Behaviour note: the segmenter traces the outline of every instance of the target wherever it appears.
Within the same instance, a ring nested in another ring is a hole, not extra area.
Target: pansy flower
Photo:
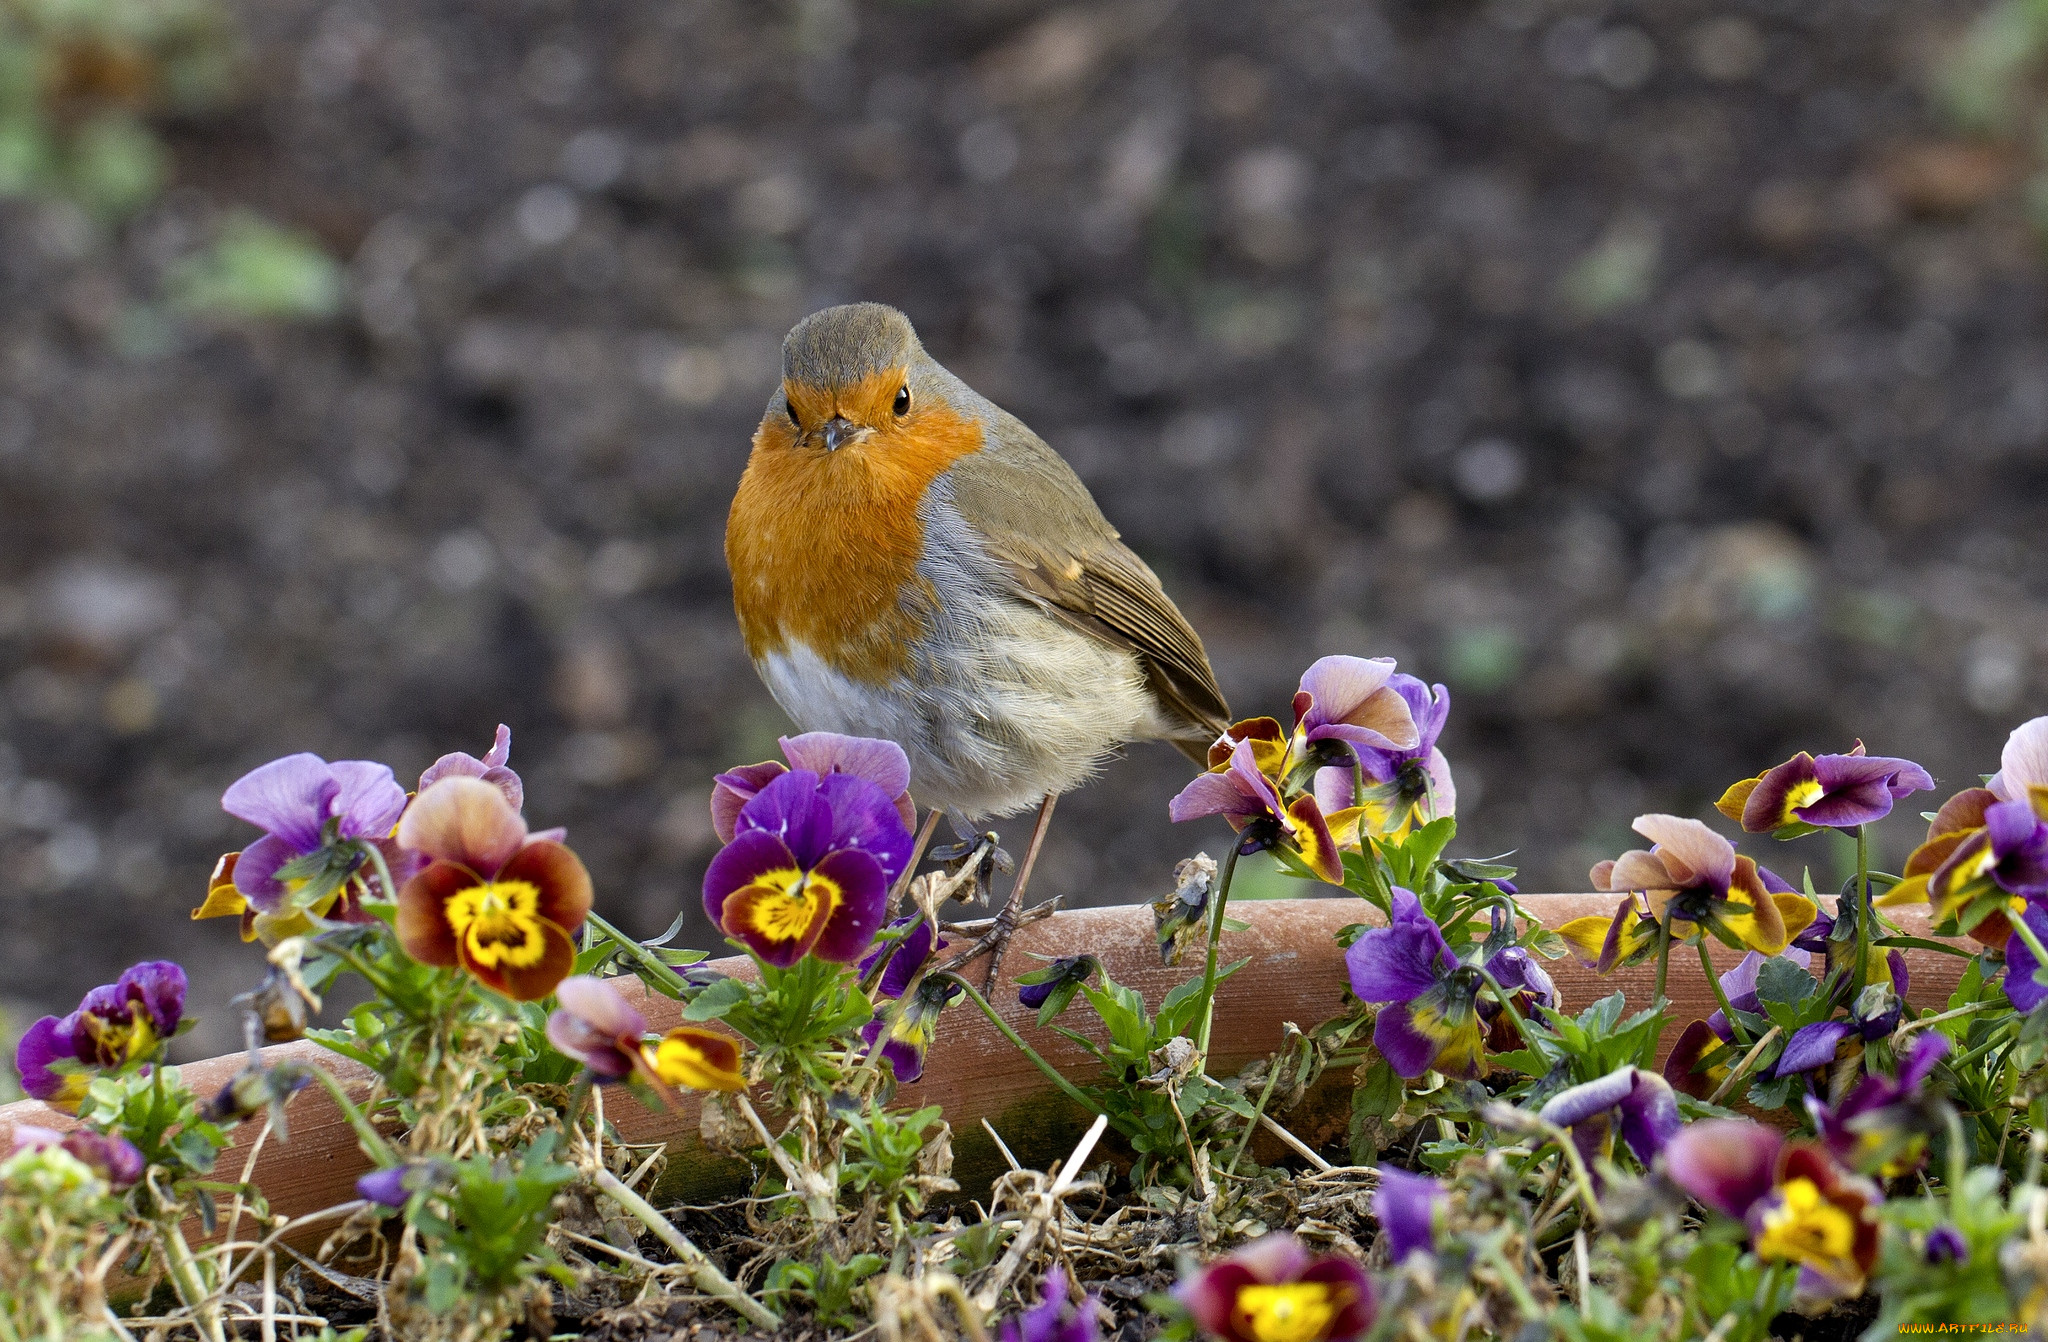
[[[2048,789],[2048,716],[2033,718],[2013,730],[2001,752],[2000,769],[1988,781],[1985,787],[2001,800],[2026,800],[2034,788]]]
[[[89,1083],[88,1069],[118,1069],[153,1057],[161,1043],[177,1032],[188,989],[186,973],[175,962],[159,960],[139,963],[126,970],[115,983],[89,990],[75,1010],[63,1018],[45,1016],[33,1023],[18,1041],[15,1060],[24,1093],[58,1108],[74,1112]]]
[[[1379,1183],[1372,1200],[1372,1214],[1380,1225],[1390,1264],[1399,1265],[1413,1252],[1434,1250],[1434,1209],[1447,1197],[1444,1185],[1434,1177],[1412,1173],[1394,1166],[1382,1165],[1379,1169]]]
[[[15,1124],[12,1136],[14,1153],[59,1148],[94,1170],[115,1190],[128,1188],[140,1180],[146,1168],[146,1160],[141,1150],[125,1137],[86,1129],[76,1129],[66,1132],[31,1124]]]
[[[421,774],[415,791],[422,793],[441,779],[449,777],[468,777],[477,778],[498,788],[514,810],[523,810],[524,799],[523,780],[508,766],[512,736],[508,725],[498,724],[492,745],[481,759],[465,752],[451,752],[440,757]]]
[[[1662,814],[1637,816],[1631,827],[1654,842],[1650,851],[1630,850],[1617,859],[1598,863],[1590,873],[1595,890],[1642,894],[1649,917],[1659,922],[1691,922],[1731,946],[1744,947],[1774,956],[1816,916],[1816,905],[1796,893],[1769,891],[1754,860],[1736,853],[1732,844],[1697,820]],[[1641,921],[1632,902],[1624,901],[1614,918],[1608,938],[1620,943],[1642,936]],[[1587,937],[1569,938],[1584,949]]]
[[[2048,788],[2039,789],[2036,799],[1999,800],[1989,788],[1973,788],[1953,796],[1930,822],[1928,838],[1908,859],[1901,881],[1875,901],[1881,906],[1892,907],[1926,900],[1933,924],[1967,923],[1966,933],[1986,945],[2001,946],[2010,932],[2010,918],[2022,909],[2028,897],[2048,897],[2048,829],[2035,808],[2048,806]]]
[[[1341,855],[1314,795],[1306,791],[1285,805],[1275,784],[1260,767],[1252,740],[1240,740],[1232,749],[1224,768],[1197,776],[1169,803],[1169,816],[1175,824],[1220,813],[1242,837],[1238,851],[1248,853],[1283,844],[1298,853],[1302,862],[1323,881],[1342,885],[1344,877]]]
[[[1554,981],[1535,955],[1520,946],[1510,945],[1488,960],[1488,971],[1509,995],[1518,1014],[1526,1019],[1539,1007],[1556,1008],[1559,998]],[[1479,999],[1477,1006],[1482,1020],[1487,1026],[1486,1046],[1496,1052],[1519,1048],[1525,1042],[1503,1006],[1489,996]],[[1505,916],[1497,905],[1490,913],[1494,935],[1499,935]]]
[[[600,1085],[636,1077],[656,1083],[656,1090],[680,1084],[692,1089],[733,1091],[745,1088],[737,1041],[715,1031],[691,1025],[678,1026],[656,1044],[648,1044],[646,1019],[609,982],[579,974],[565,979],[555,988],[559,1008],[548,1017],[547,1037],[560,1053],[583,1064],[589,1077]]]
[[[1318,743],[1328,742],[1321,753],[1335,757],[1324,762],[1351,761],[1359,750],[1407,751],[1418,748],[1421,736],[1409,703],[1392,684],[1396,663],[1392,658],[1367,659],[1349,656],[1327,656],[1313,663],[1303,675],[1292,703],[1295,722],[1290,751],[1298,759],[1305,758]]]
[[[1369,1331],[1376,1317],[1376,1305],[1368,1276],[1357,1263],[1337,1255],[1315,1257],[1294,1235],[1276,1232],[1207,1265],[1176,1287],[1174,1294],[1189,1311],[1200,1333],[1223,1342],[1349,1342]]]
[[[1940,1097],[1926,1093],[1925,1082],[1950,1049],[1949,1039],[1936,1030],[1923,1031],[1899,1065],[1896,1079],[1868,1073],[1836,1105],[1826,1105],[1816,1095],[1805,1098],[1819,1137],[1840,1162],[1860,1172],[1880,1174],[1888,1178],[1908,1173],[1919,1164],[1928,1136],[1944,1127]]]
[[[1018,1002],[1027,1009],[1039,1012],[1042,1025],[1061,1013],[1084,984],[1102,969],[1100,961],[1092,954],[1051,958],[1043,968],[1018,976]]]
[[[1387,685],[1406,702],[1418,730],[1417,744],[1405,749],[1386,749],[1363,745],[1355,747],[1360,774],[1369,781],[1362,794],[1354,795],[1357,779],[1348,765],[1325,766],[1317,771],[1313,789],[1341,844],[1357,847],[1361,834],[1398,838],[1419,824],[1456,814],[1456,792],[1448,761],[1437,744],[1449,713],[1449,693],[1442,684],[1431,687],[1403,672],[1391,677]]]
[[[396,930],[405,952],[424,965],[458,966],[489,988],[522,1002],[546,997],[572,971],[576,950],[573,934],[582,924],[592,903],[592,884],[581,860],[558,840],[534,836],[499,788],[481,778],[456,775],[436,782],[408,807],[398,828],[398,842],[429,860],[399,893]]]
[[[262,937],[267,945],[311,930],[311,918],[363,923],[371,917],[359,907],[364,896],[391,897],[375,889],[375,874],[363,847],[375,844],[399,884],[413,872],[413,862],[392,839],[392,828],[407,805],[407,795],[387,766],[357,759],[330,763],[311,753],[298,753],[262,765],[231,784],[222,797],[223,810],[266,831],[262,838],[217,863],[204,903],[191,914],[196,919],[235,915],[242,919],[244,941]]]
[[[1384,1004],[1375,1021],[1374,1043],[1398,1075],[1411,1079],[1431,1070],[1458,1077],[1477,1077],[1483,1069],[1485,1034],[1477,996],[1485,982],[1476,968],[1459,962],[1414,893],[1398,886],[1393,891],[1389,926],[1369,929],[1345,952],[1352,991],[1361,1001]],[[1489,959],[1486,970],[1507,988],[1502,972],[1517,978],[1519,966],[1502,952]]]
[[[916,826],[916,811],[908,792],[912,770],[905,752],[894,742],[882,739],[855,737],[829,732],[812,732],[777,740],[789,764],[773,761],[739,767],[716,776],[710,803],[714,829],[722,843],[730,843],[737,836],[741,811],[767,785],[793,768],[822,776],[845,773],[868,779],[890,797],[907,830]]]
[[[1786,1142],[1778,1131],[1744,1120],[1702,1120],[1682,1129],[1664,1152],[1666,1172],[1673,1182],[1699,1201],[1747,1224],[1752,1247],[1761,1259],[1800,1263],[1800,1294],[1819,1300],[1860,1295],[1877,1255],[1879,1228],[1874,1207],[1883,1200],[1874,1185],[1842,1168],[1823,1145],[1807,1141]]]
[[[1006,1321],[999,1332],[997,1342],[1098,1342],[1101,1336],[1099,1321],[1100,1303],[1098,1297],[1090,1293],[1077,1308],[1069,1298],[1066,1274],[1056,1266],[1047,1273],[1041,1285],[1041,1303],[1015,1318]]]
[[[799,768],[773,778],[740,810],[733,840],[714,857],[704,877],[704,904],[711,921],[729,936],[739,939],[765,963],[786,969],[808,953],[839,964],[859,961],[880,929],[890,887],[909,859],[913,840],[890,795],[868,778],[848,773],[822,775]]]
[[[1663,1076],[1632,1065],[1625,1065],[1602,1077],[1564,1090],[1547,1101],[1538,1112],[1541,1119],[1569,1131],[1581,1155],[1608,1154],[1616,1132],[1646,1169],[1679,1131],[1681,1121],[1675,1093]]]
[[[920,918],[898,920],[897,926],[915,923],[899,942],[875,951],[862,962],[858,971],[864,980],[883,953],[891,956],[876,985],[877,996],[895,1001],[914,988],[910,999],[893,1012],[895,1019],[891,1023],[889,1009],[880,1010],[861,1030],[862,1039],[873,1049],[886,1026],[889,1038],[881,1044],[881,1053],[898,1082],[909,1083],[921,1078],[926,1053],[940,1012],[960,991],[955,983],[922,981],[918,975],[937,952],[949,944],[943,937],[934,941],[931,925]]]
[[[1757,777],[1732,784],[1715,807],[1750,833],[1772,833],[1794,825],[1847,829],[1874,822],[1889,814],[1896,801],[1914,792],[1931,789],[1935,782],[1923,767],[1902,758],[1867,756],[1859,740],[1849,753],[1814,756],[1803,752]]]

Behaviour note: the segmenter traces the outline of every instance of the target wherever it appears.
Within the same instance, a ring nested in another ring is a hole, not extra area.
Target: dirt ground
[[[245,768],[292,749],[388,761],[404,776],[510,722],[536,824],[566,824],[609,913],[650,934],[693,902],[714,839],[703,806],[713,770],[767,755],[782,724],[735,637],[721,547],[723,518],[789,324],[822,304],[867,297],[903,306],[938,357],[1061,449],[1200,629],[1237,710],[1282,712],[1299,669],[1322,652],[1386,653],[1455,694],[1448,738],[1471,855],[1518,849],[1532,889],[1577,888],[1641,809],[1703,810],[1723,785],[1804,747],[1909,754],[1953,787],[1993,768],[2005,731],[2041,707],[2048,346],[2042,260],[2017,149],[1962,138],[1928,96],[1928,70],[1977,7],[1926,0],[1380,0],[1128,0],[1055,8],[1009,0],[269,1],[242,6],[251,49],[245,98],[223,116],[172,127],[174,186],[116,236],[46,202],[0,203],[0,987],[15,1015],[68,1006],[138,956],[173,954],[194,970],[198,1053],[232,1046],[219,1005],[255,975],[227,925],[187,922],[213,856],[254,837],[218,811],[219,791]],[[241,203],[314,232],[351,271],[347,313],[307,327],[165,324],[151,316],[163,273]],[[1062,805],[1037,888],[1096,903],[1162,894],[1172,860],[1221,836],[1166,823],[1182,760],[1146,746]],[[1835,862],[1817,839],[1766,860]],[[1896,861],[1918,827],[1903,817],[1884,845]]]

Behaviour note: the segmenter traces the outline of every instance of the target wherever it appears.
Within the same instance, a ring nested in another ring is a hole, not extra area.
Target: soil
[[[0,203],[0,986],[17,1018],[62,1009],[139,956],[175,955],[195,972],[193,1057],[237,1046],[222,1004],[257,972],[225,923],[187,923],[214,855],[253,837],[216,804],[239,772],[288,750],[387,760],[405,776],[511,722],[536,824],[566,824],[617,921],[651,935],[690,906],[714,841],[703,803],[715,768],[768,756],[783,721],[751,673],[733,629],[720,542],[725,509],[791,322],[826,302],[875,297],[904,307],[935,354],[1062,449],[1200,629],[1241,712],[1283,711],[1300,668],[1326,651],[1390,654],[1455,694],[1448,736],[1471,854],[1519,849],[1529,888],[1576,888],[1642,809],[1698,812],[1726,784],[1803,747],[1909,754],[1955,787],[1994,767],[2004,731],[2040,706],[2048,316],[2019,143],[1967,140],[1934,107],[1928,73],[1976,7],[1922,0],[1460,0],[897,2],[276,0],[238,7],[250,50],[241,102],[221,115],[162,127],[175,159],[170,190],[115,233],[49,201]],[[1081,904],[1162,895],[1173,859],[1222,836],[1165,822],[1184,762],[1142,746],[1060,807],[1037,886]],[[309,231],[350,268],[347,312],[308,326],[181,321],[161,307],[162,275],[243,205]],[[1882,840],[1895,863],[1918,827],[1905,817]],[[1817,840],[1790,860],[1837,861]]]

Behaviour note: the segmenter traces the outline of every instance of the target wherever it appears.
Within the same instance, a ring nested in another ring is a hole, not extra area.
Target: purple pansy
[[[1431,1251],[1434,1247],[1433,1209],[1447,1195],[1443,1184],[1433,1177],[1412,1173],[1393,1166],[1383,1165],[1379,1167],[1380,1181],[1372,1200],[1372,1214],[1379,1223],[1386,1246],[1389,1264],[1399,1265],[1415,1250]]]
[[[1408,701],[1391,685],[1397,663],[1391,658],[1368,659],[1349,656],[1327,656],[1313,663],[1302,676],[1293,704],[1295,719],[1292,754],[1299,756],[1318,742],[1333,742],[1342,752],[1339,758],[1349,758],[1358,748],[1399,752],[1416,749],[1421,736]]]
[[[1911,984],[1908,963],[1898,950],[1890,950],[1885,956],[1890,982],[1875,981],[1865,989],[1865,998],[1852,1005],[1851,1019],[1814,1022],[1802,1027],[1792,1035],[1774,1067],[1774,1075],[1786,1076],[1833,1064],[1840,1044],[1854,1035],[1867,1042],[1886,1037],[1895,1029],[1903,1013],[1904,998]],[[1868,1015],[1856,1014],[1867,1009]]]
[[[1392,914],[1388,927],[1368,929],[1345,953],[1352,990],[1361,1001],[1384,1004],[1376,1019],[1374,1043],[1399,1076],[1410,1079],[1432,1069],[1456,1077],[1476,1077],[1483,1069],[1485,1042],[1477,995],[1484,982],[1475,968],[1460,964],[1414,893],[1398,886],[1392,892]],[[1501,953],[1489,960],[1486,970],[1507,988],[1502,972],[1518,978],[1518,986],[1527,986],[1524,970]]]
[[[233,870],[234,887],[260,915],[279,915],[307,885],[309,878],[279,879],[279,869],[333,845],[387,841],[408,800],[389,767],[369,761],[347,760],[330,763],[311,753],[298,753],[262,765],[231,784],[222,797],[223,810],[266,831],[265,835],[242,850]],[[347,881],[331,881],[308,896],[307,912],[356,920],[365,918],[345,896]],[[347,872],[365,860],[358,852],[353,862],[340,858]],[[384,849],[389,864],[401,857],[396,847]],[[393,868],[393,879],[402,883],[410,873]]]
[[[1059,991],[1065,990],[1070,999],[1076,989],[1101,969],[1100,961],[1092,955],[1085,954],[1058,958],[1051,961],[1043,968],[1018,977],[1018,997],[1020,1005],[1033,1010],[1041,1008]]]
[[[893,1025],[888,1019],[891,1010],[882,1010],[862,1028],[862,1038],[872,1049],[887,1025],[890,1037],[881,1044],[881,1054],[898,1081],[906,1084],[920,1079],[938,1015],[959,992],[958,985],[948,982],[925,982],[917,977],[936,953],[950,945],[943,937],[935,941],[931,925],[923,920],[905,918],[891,925],[898,928],[914,921],[916,925],[896,944],[874,990],[881,997],[895,1001],[916,984],[913,996],[895,1011]],[[892,949],[885,946],[861,961],[860,973],[863,978],[871,971],[879,956]]]
[[[846,773],[869,780],[892,799],[906,829],[916,826],[915,807],[908,794],[912,768],[904,751],[892,741],[826,732],[812,732],[777,740],[789,764],[771,761],[736,768],[716,776],[710,803],[714,829],[721,841],[730,844],[739,831],[739,817],[746,804],[773,781],[793,769],[824,776]]]
[[[1293,1342],[1349,1342],[1369,1331],[1376,1317],[1376,1304],[1367,1274],[1357,1263],[1336,1254],[1317,1258],[1293,1234],[1273,1233],[1205,1266],[1175,1288],[1174,1295],[1186,1306],[1201,1333],[1220,1342],[1268,1342],[1281,1337]]]
[[[1534,954],[1519,946],[1511,945],[1488,960],[1488,971],[1511,997],[1517,1012],[1526,1019],[1538,1007],[1556,1008],[1559,1001],[1555,983]],[[1489,995],[1477,1001],[1481,1020],[1487,1023],[1487,1046],[1497,1052],[1520,1048],[1524,1042],[1504,1008]],[[1497,905],[1490,913],[1494,934],[1499,935],[1505,916]]]
[[[1387,684],[1407,705],[1419,735],[1415,746],[1391,749],[1362,744],[1354,747],[1362,774],[1372,782],[1362,798],[1353,799],[1354,778],[1348,766],[1329,766],[1316,772],[1315,790],[1326,815],[1358,803],[1366,808],[1378,832],[1393,832],[1409,822],[1419,823],[1456,814],[1456,790],[1448,761],[1437,744],[1449,713],[1449,693],[1442,684],[1431,687],[1404,672],[1392,676]]]
[[[78,1008],[63,1018],[44,1016],[30,1026],[17,1045],[16,1064],[25,1094],[61,1108],[72,1109],[83,1096],[88,1079],[82,1072],[58,1070],[56,1063],[75,1063],[87,1068],[117,1069],[148,1058],[178,1029],[188,988],[185,972],[174,961],[143,961],[126,970],[114,984],[96,987],[85,995]]]
[[[1305,791],[1291,803],[1284,803],[1274,783],[1260,768],[1256,743],[1249,739],[1236,742],[1224,767],[1196,776],[1169,804],[1169,817],[1175,824],[1220,814],[1243,836],[1239,852],[1255,852],[1285,841],[1320,879],[1336,885],[1344,882],[1342,859],[1314,793]]]
[[[451,752],[440,757],[421,774],[415,791],[422,794],[434,783],[445,777],[460,776],[477,778],[498,788],[504,794],[514,810],[523,810],[524,793],[522,779],[508,765],[511,746],[510,726],[498,724],[492,745],[481,759],[464,752]]]
[[[592,1078],[601,1083],[625,1080],[637,1072],[646,1074],[651,1070],[645,1059],[644,1040],[648,1027],[645,1018],[610,984],[587,974],[564,978],[555,988],[559,1009],[550,1014],[546,1028],[548,1039],[560,1053],[583,1064]]]
[[[97,1172],[116,1190],[128,1188],[140,1180],[146,1168],[146,1160],[141,1150],[125,1137],[84,1129],[61,1131],[33,1124],[16,1124],[12,1138],[14,1151],[60,1148]]]
[[[1606,1150],[1610,1135],[1618,1128],[1619,1135],[1646,1169],[1679,1131],[1681,1121],[1674,1090],[1662,1075],[1626,1064],[1607,1075],[1560,1092],[1543,1105],[1538,1117],[1569,1131],[1582,1154],[1589,1155]]]
[[[1969,1257],[1969,1247],[1967,1241],[1958,1229],[1951,1225],[1940,1225],[1929,1233],[1923,1252],[1925,1262],[1931,1265],[1950,1263],[1966,1263]]]
[[[1923,767],[1904,758],[1867,756],[1860,740],[1849,753],[1814,756],[1803,752],[1754,779],[1734,784],[1716,806],[1750,833],[1770,833],[1793,824],[1848,829],[1877,821],[1888,815],[1896,801],[1916,791],[1933,789],[1935,782]]]
[[[1732,1059],[1724,1053],[1703,1068],[1699,1061],[1735,1040],[1733,1028],[1725,1013],[1718,1007],[1705,1021],[1695,1020],[1685,1028],[1666,1060],[1661,1074],[1675,1089],[1699,1099],[1707,1099],[1727,1073]],[[1765,958],[1756,951],[1747,952],[1737,965],[1719,975],[1720,986],[1731,1007],[1739,1012],[1762,1014],[1763,1008],[1757,990],[1758,975]],[[1785,958],[1811,958],[1788,948]]]
[[[767,964],[788,968],[808,953],[842,964],[860,960],[881,925],[890,886],[909,860],[914,841],[891,797],[876,783],[854,774],[821,774],[794,769],[773,779],[740,810],[734,839],[714,857],[704,877],[704,904],[710,919],[728,935],[740,939]]]
[[[998,1334],[998,1342],[1096,1342],[1100,1337],[1099,1317],[1100,1303],[1097,1295],[1089,1294],[1078,1308],[1070,1301],[1065,1273],[1057,1265],[1047,1273],[1041,1285],[1041,1303],[1003,1324]]]
[[[2048,987],[2039,982],[2035,975],[2041,968],[2033,951],[2024,938],[2014,932],[2008,939],[2005,950],[2006,966],[2003,988],[2010,1003],[2021,1013],[2030,1013],[2048,997]],[[2023,916],[2024,924],[2048,946],[2048,906],[2030,901]]]
[[[1896,1079],[1867,1073],[1837,1105],[1828,1106],[1812,1095],[1805,1100],[1819,1136],[1838,1160],[1861,1173],[1881,1173],[1890,1178],[1907,1172],[1918,1163],[1928,1135],[1944,1126],[1938,1098],[1925,1093],[1925,1081],[1950,1049],[1950,1041],[1936,1030],[1922,1032],[1900,1064]]]
[[[403,1208],[410,1199],[410,1191],[407,1186],[407,1176],[413,1172],[410,1165],[398,1165],[372,1171],[359,1177],[355,1184],[355,1192],[360,1199],[394,1209]]]

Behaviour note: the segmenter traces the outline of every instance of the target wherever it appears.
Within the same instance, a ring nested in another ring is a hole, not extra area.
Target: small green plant
[[[808,1306],[819,1323],[829,1327],[856,1330],[867,1324],[869,1303],[865,1283],[886,1266],[886,1260],[876,1253],[853,1254],[843,1265],[829,1254],[822,1254],[816,1262],[783,1261],[770,1270],[762,1294],[785,1310],[798,1303]]]

